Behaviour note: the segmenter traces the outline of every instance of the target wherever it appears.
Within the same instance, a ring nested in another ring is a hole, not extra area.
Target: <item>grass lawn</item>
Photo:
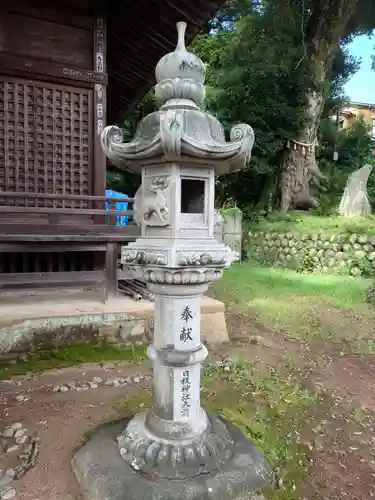
[[[291,212],[286,215],[277,213],[271,214],[266,218],[262,218],[257,224],[251,224],[251,229],[256,231],[273,232],[289,232],[307,234],[322,232],[326,232],[330,234],[336,233],[363,233],[375,235],[375,216],[357,217],[350,218],[346,217],[329,215],[325,217],[320,215],[315,215],[304,212]]]
[[[270,331],[264,335],[275,342],[268,350],[275,351],[275,343],[283,346],[278,362],[267,362],[266,347],[252,355],[255,345],[241,347],[240,359],[245,359],[241,368],[231,368],[230,381],[233,387],[225,394],[232,394],[227,405],[222,395],[222,414],[241,426],[252,440],[264,451],[274,468],[277,480],[274,489],[266,494],[266,498],[276,500],[308,498],[313,499],[340,498],[335,496],[336,492],[350,492],[352,478],[359,478],[360,463],[372,463],[372,440],[374,422],[364,417],[356,404],[352,405],[346,397],[351,378],[345,380],[345,371],[333,377],[328,367],[340,362],[349,375],[358,358],[363,361],[363,372],[359,372],[361,383],[356,396],[358,402],[368,399],[364,373],[371,373],[372,345],[368,341],[372,339],[375,315],[371,306],[364,301],[365,292],[372,281],[361,278],[338,276],[301,274],[291,270],[263,267],[256,264],[244,263],[232,266],[212,289],[213,295],[227,304],[228,320],[242,318],[242,327],[248,325],[248,332],[255,322],[262,335],[262,327]],[[371,472],[363,480],[362,490],[347,494],[347,498],[362,499],[373,473],[370,466]],[[204,380],[203,396],[208,397],[207,407],[221,399],[219,389],[212,398]],[[346,469],[348,486],[332,480],[335,475],[340,476]],[[344,465],[337,457],[349,457],[354,449],[357,457]],[[361,436],[361,444],[353,443],[354,436]],[[318,378],[328,368],[326,381]],[[322,464],[323,473],[317,470],[317,463]],[[313,381],[316,376],[320,381],[317,386]],[[236,404],[230,404],[233,395]],[[327,473],[327,480],[322,480]]]
[[[271,329],[280,330],[287,336],[303,341],[308,341],[317,338],[349,343],[355,351],[366,348],[368,339],[372,338],[375,315],[373,308],[364,302],[365,291],[370,286],[370,280],[345,276],[335,276],[314,274],[308,275],[285,269],[264,267],[248,263],[242,263],[233,266],[225,272],[223,279],[215,284],[212,292],[215,297],[223,301],[239,313],[251,314],[257,322]]]
[[[202,403],[204,407],[221,415],[238,425],[265,454],[275,472],[275,484],[264,496],[270,500],[317,500],[342,497],[334,495],[344,492],[353,500],[368,498],[375,471],[363,472],[364,466],[375,461],[375,450],[371,461],[367,455],[374,445],[373,436],[374,420],[367,421],[364,416],[365,410],[350,405],[347,399],[348,392],[340,373],[338,379],[328,374],[331,389],[325,389],[324,380],[315,385],[312,366],[304,364],[307,358],[294,359],[295,351],[289,356],[280,357],[278,362],[268,362],[261,356],[254,356],[253,351],[258,345],[239,346],[242,356],[236,358],[236,342],[217,350],[220,359],[213,357],[212,362],[204,366],[202,380]],[[299,274],[295,271],[262,267],[248,263],[233,265],[211,289],[211,294],[226,303],[229,318],[243,318],[246,336],[255,323],[276,338],[291,339],[294,345],[312,346],[319,342],[328,352],[331,346],[345,346],[345,351],[354,357],[368,360],[371,349],[367,341],[372,338],[375,316],[371,306],[365,303],[364,294],[371,281],[365,279],[340,276]],[[31,370],[37,371],[85,362],[101,362],[113,360],[142,361],[145,357],[145,346],[130,346],[118,347],[110,345],[91,346],[85,345],[56,350],[31,353],[26,359],[0,365],[0,378],[6,378]],[[151,392],[140,391],[134,395],[114,402],[115,417],[131,414],[151,405]],[[366,373],[373,373],[367,367],[361,382],[365,388]],[[264,351],[273,351],[276,347],[259,346]],[[359,398],[367,391],[361,387]],[[341,362],[346,358],[339,353],[338,358]],[[316,363],[315,372],[321,370]],[[361,475],[361,481],[354,479]],[[357,489],[352,493],[353,484]],[[288,349],[287,342],[283,348]]]

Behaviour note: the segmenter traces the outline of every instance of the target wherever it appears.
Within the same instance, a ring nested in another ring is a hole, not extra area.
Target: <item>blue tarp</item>
[[[124,226],[128,225],[128,216],[118,216],[116,222],[116,226]],[[114,191],[110,190],[106,190],[106,196],[109,197],[127,197],[128,195]],[[115,205],[116,210],[122,210],[124,211],[128,209],[128,202],[116,202]],[[109,210],[110,205],[109,201],[106,201],[106,210]],[[108,217],[106,217],[106,223],[108,223]]]

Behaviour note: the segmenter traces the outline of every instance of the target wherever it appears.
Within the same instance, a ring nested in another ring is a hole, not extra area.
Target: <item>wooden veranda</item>
[[[45,0],[2,0],[0,4],[0,293],[5,290],[36,289],[89,286],[102,288],[106,297],[117,293],[117,259],[119,247],[136,238],[139,229],[133,225],[117,227],[116,220],[119,215],[131,215],[131,211],[119,211],[114,208],[115,201],[126,201],[131,204],[132,199],[106,198],[106,160],[100,148],[99,133],[108,122],[119,124],[153,82],[154,68],[160,57],[174,48],[176,37],[175,23],[184,19],[188,24],[191,36],[196,34],[206,20],[213,16],[221,2],[205,0],[145,0],[129,1],[56,0],[52,3]],[[105,201],[110,201],[112,210],[105,211]]]

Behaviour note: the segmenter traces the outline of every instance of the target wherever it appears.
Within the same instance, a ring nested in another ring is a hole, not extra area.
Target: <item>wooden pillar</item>
[[[103,129],[106,125],[106,98],[107,86],[100,83],[95,84],[94,101],[94,114],[95,118],[94,123],[95,130],[94,131],[95,140],[94,147],[94,175],[93,194],[99,196],[105,196],[106,186],[106,158],[100,143],[100,135]],[[104,0],[96,0],[95,5],[94,34],[94,68],[96,72],[106,74],[107,70],[106,59],[106,17]],[[117,243],[108,243],[107,248],[105,262],[100,262],[100,264],[105,266],[107,280],[106,285],[106,299],[117,295]],[[105,220],[104,216],[96,216],[93,223],[104,224]],[[100,202],[96,204],[97,208],[104,209],[104,204]]]
[[[100,143],[100,134],[106,124],[106,97],[107,85],[96,82],[94,96],[94,123],[95,131],[94,135],[95,139],[94,148],[94,164],[93,187],[94,195],[104,196],[106,188],[106,158],[102,150]],[[94,68],[96,72],[106,74],[107,70],[106,65],[106,22],[104,4],[102,0],[96,1],[96,8],[94,26]],[[104,222],[102,215],[100,223]],[[103,203],[100,208],[104,209]]]
[[[118,264],[118,243],[108,243],[107,247],[106,258],[106,265],[107,287],[107,298],[113,297],[118,295],[118,289],[117,282],[118,274],[117,270]]]

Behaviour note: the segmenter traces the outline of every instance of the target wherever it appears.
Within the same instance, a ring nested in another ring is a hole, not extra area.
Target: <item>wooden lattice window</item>
[[[75,88],[0,76],[0,190],[59,194],[86,195],[92,194],[92,154],[93,134],[92,111],[92,93],[90,89]],[[6,200],[0,199],[0,203],[34,206],[84,208],[88,206],[87,202],[74,201],[28,200]]]

